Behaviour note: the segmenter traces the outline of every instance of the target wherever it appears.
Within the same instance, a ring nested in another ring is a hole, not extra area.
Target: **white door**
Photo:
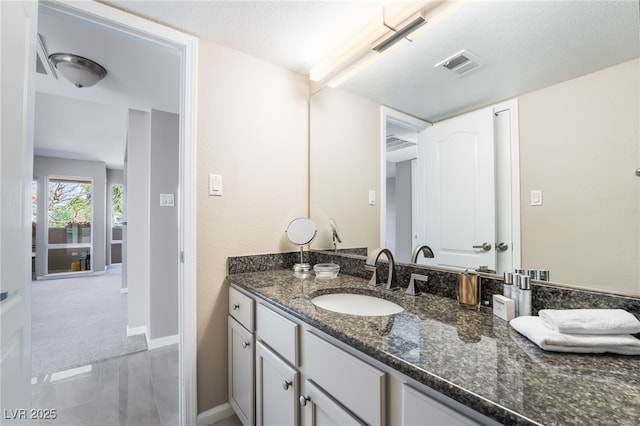
[[[299,425],[298,404],[299,391],[298,386],[298,372],[260,342],[256,346],[256,426],[275,426],[284,425],[295,426]]]
[[[2,424],[29,424],[30,397],[31,393],[30,337],[31,225],[31,189],[33,162],[33,109],[35,102],[35,70],[37,18],[37,2],[23,1],[8,2],[0,1],[0,10],[2,63],[1,61],[1,118],[0,197],[1,201],[0,214],[0,291],[3,299],[0,303],[1,340],[0,345],[0,400],[2,412]]]
[[[434,259],[427,259],[428,264],[440,266],[475,269],[481,265],[495,270],[496,262],[494,246],[495,240],[494,138],[492,107],[480,110],[437,123],[425,130],[425,139],[418,147],[419,167],[425,168],[420,175],[425,177],[425,227],[418,244],[428,244],[435,253]]]
[[[254,344],[253,335],[235,320],[229,316],[228,323],[228,369],[229,373],[228,382],[229,403],[242,423],[246,426],[254,424],[254,351],[253,346]]]

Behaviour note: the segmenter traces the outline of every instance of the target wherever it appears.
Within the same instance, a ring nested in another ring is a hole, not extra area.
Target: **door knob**
[[[507,243],[501,242],[499,243],[497,243],[495,247],[496,249],[496,250],[501,252],[506,251],[509,247]]]
[[[492,247],[490,243],[485,242],[480,245],[475,245],[471,247],[476,248],[478,248],[483,250],[484,251],[490,251]]]
[[[299,397],[299,401],[300,405],[305,406],[308,404],[306,403],[310,401],[310,397],[302,395]]]
[[[289,381],[285,379],[282,384],[282,386],[285,391],[289,389],[289,388],[292,384],[292,381]]]
[[[250,342],[246,341],[245,340],[242,344],[243,348],[245,349],[250,346]]]

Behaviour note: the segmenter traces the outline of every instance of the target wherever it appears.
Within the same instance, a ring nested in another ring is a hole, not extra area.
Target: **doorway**
[[[175,204],[179,210],[178,231],[178,251],[180,255],[176,257],[180,293],[175,296],[179,303],[179,381],[180,385],[179,410],[181,424],[195,424],[196,415],[195,382],[195,246],[195,125],[196,114],[195,95],[197,81],[195,77],[197,52],[197,39],[193,37],[98,3],[88,3],[68,4],[48,3],[44,6],[71,18],[82,20],[86,26],[97,26],[122,33],[122,37],[134,37],[145,43],[157,44],[174,52],[179,59],[180,66],[179,137],[179,180]]]
[[[418,168],[416,163],[418,142],[424,137],[424,132],[431,124],[401,112],[382,106],[381,111],[382,134],[381,149],[381,197],[382,201],[381,214],[381,247],[389,248],[394,254],[396,262],[411,263],[411,257],[414,247],[419,243],[418,239],[417,230],[420,206],[418,202],[417,191]]]

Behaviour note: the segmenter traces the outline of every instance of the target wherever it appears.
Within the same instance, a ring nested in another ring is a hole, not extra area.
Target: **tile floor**
[[[107,360],[69,370],[32,378],[32,408],[37,409],[56,409],[56,419],[35,421],[33,425],[98,426],[107,425],[146,426],[157,425],[175,426],[179,424],[178,415],[178,345],[165,347]]]

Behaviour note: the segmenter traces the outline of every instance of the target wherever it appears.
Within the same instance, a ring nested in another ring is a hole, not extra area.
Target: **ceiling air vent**
[[[465,74],[466,73],[481,66],[484,63],[474,55],[465,50],[459,52],[435,65],[435,68],[442,67],[451,71],[459,75]]]
[[[386,151],[389,152],[396,151],[407,147],[416,146],[417,144],[413,142],[400,138],[392,134],[388,134],[386,138]]]

